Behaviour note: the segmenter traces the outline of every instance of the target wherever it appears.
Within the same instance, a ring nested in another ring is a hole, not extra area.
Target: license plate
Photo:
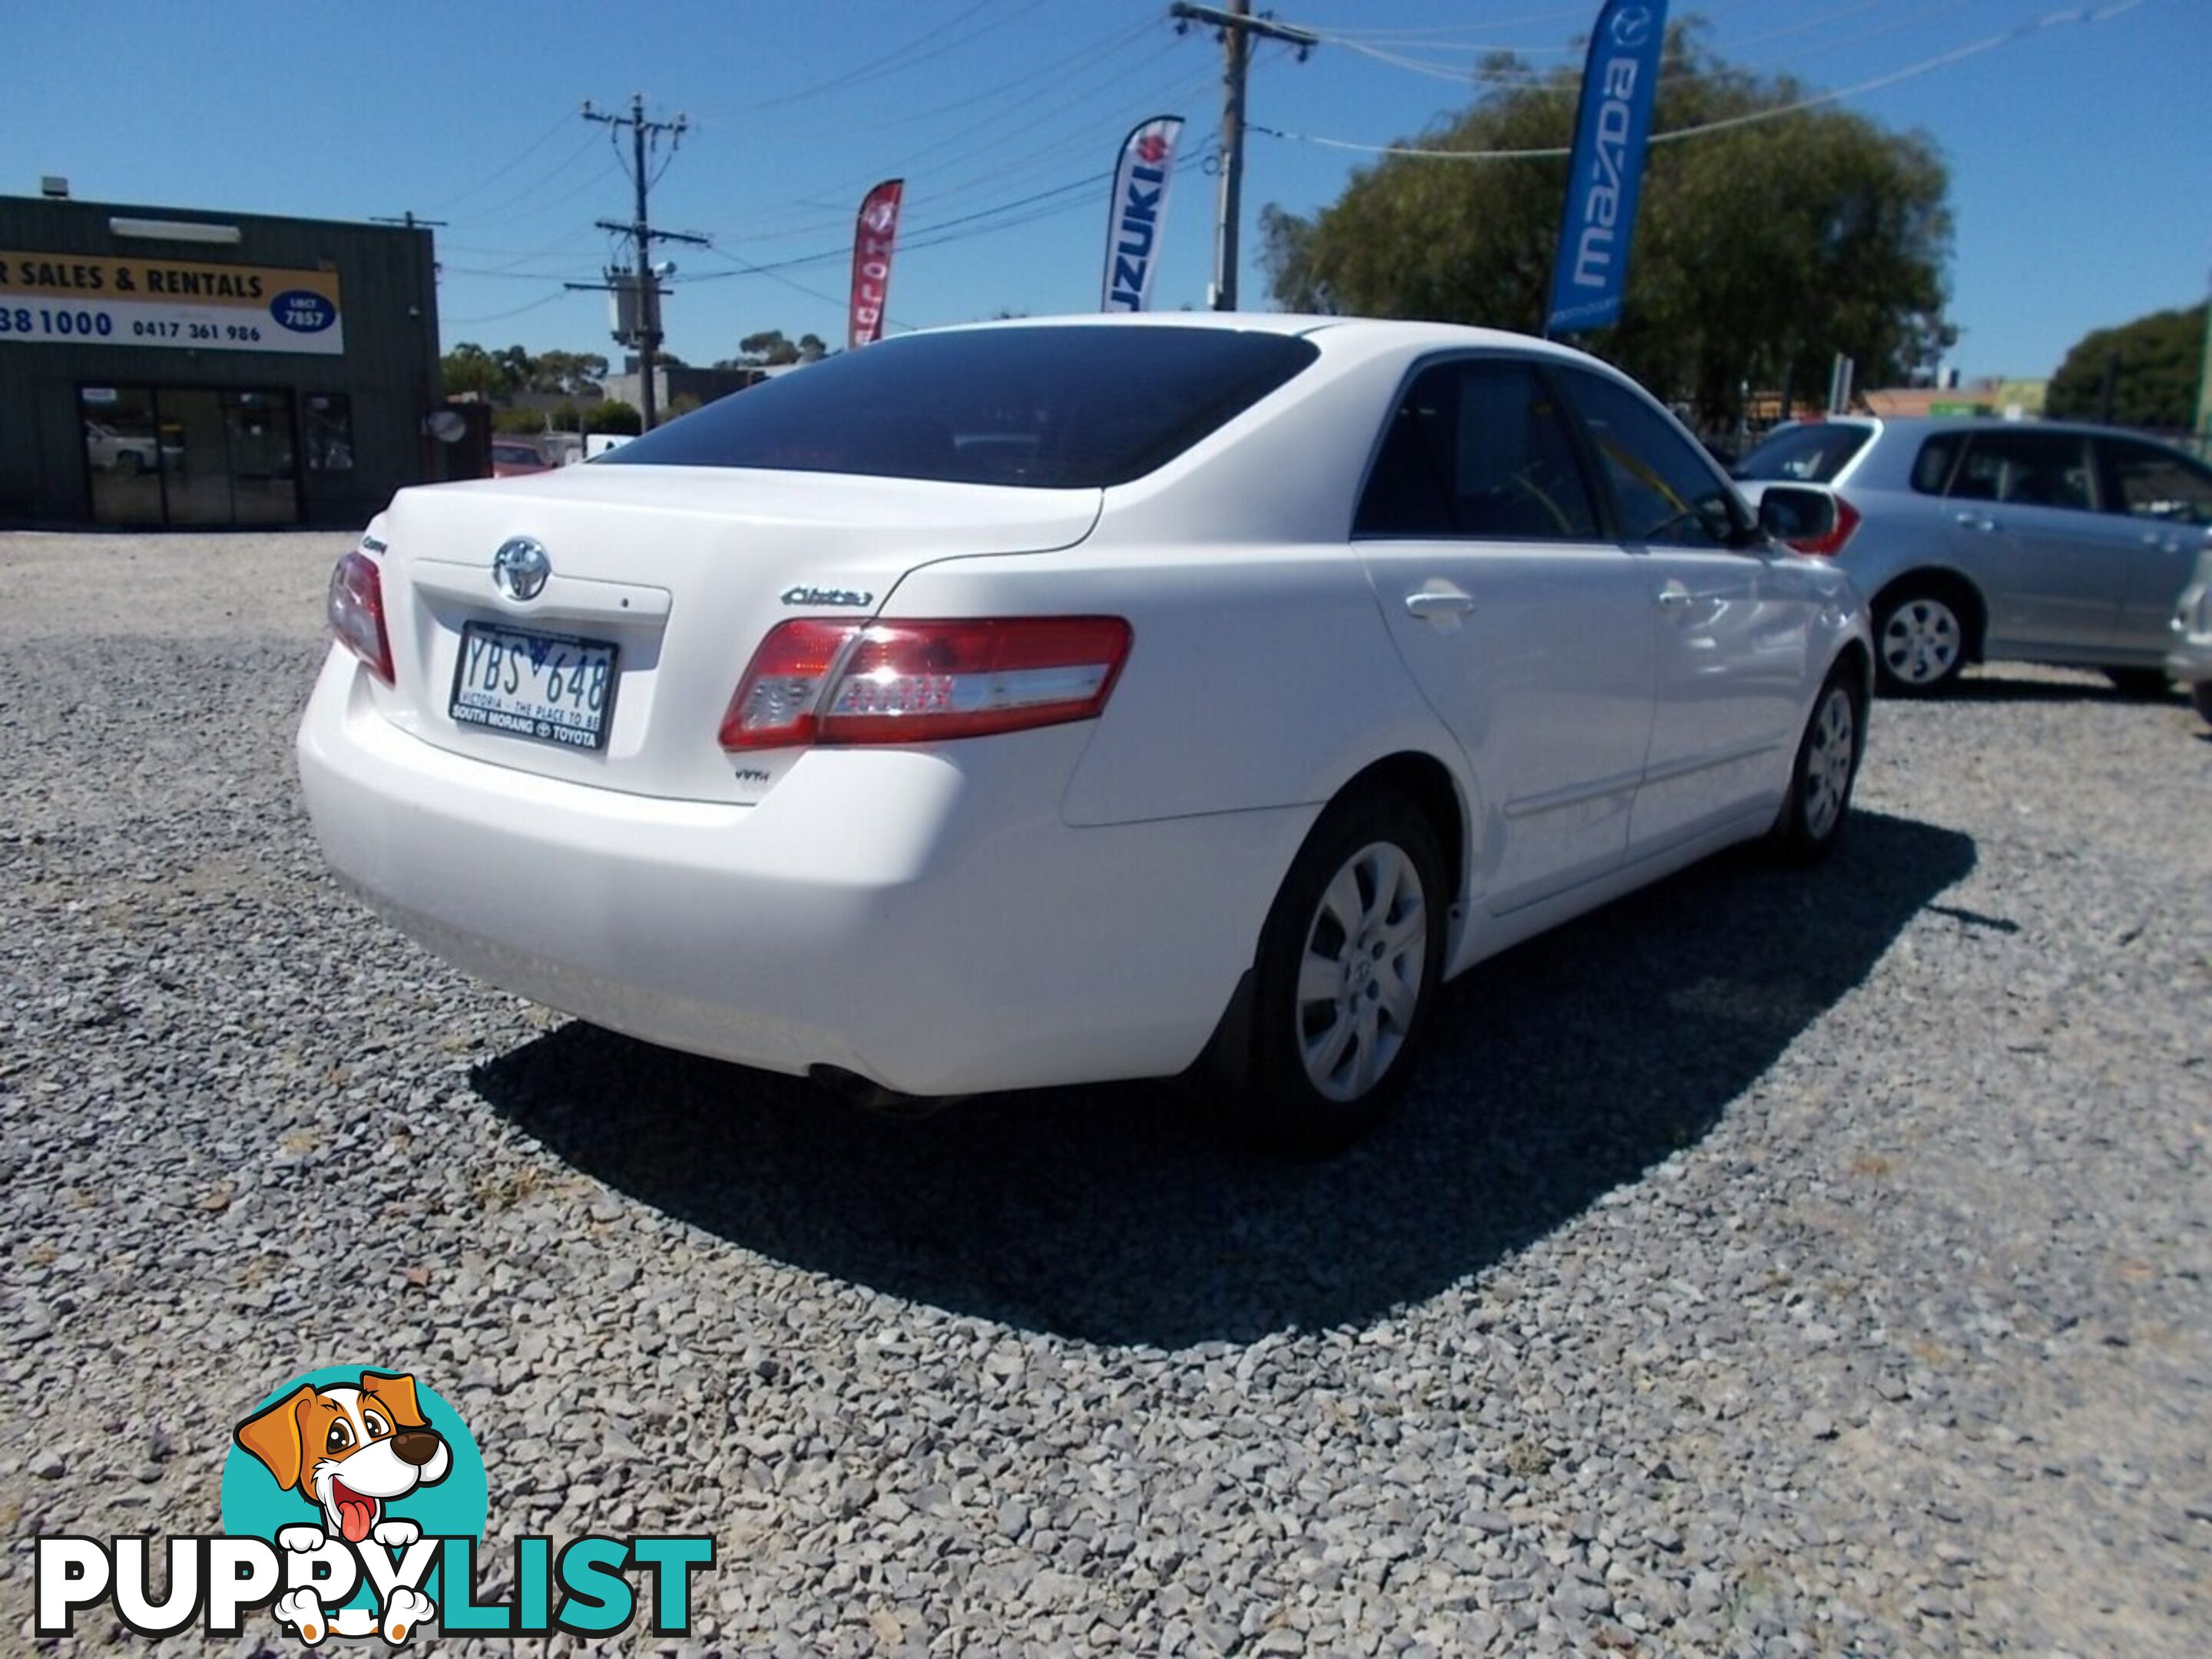
[[[611,643],[471,622],[464,625],[448,713],[455,723],[571,748],[596,750],[604,747],[616,689],[617,647]]]

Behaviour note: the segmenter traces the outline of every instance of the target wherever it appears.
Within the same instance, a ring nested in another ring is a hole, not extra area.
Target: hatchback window
[[[2094,505],[2087,440],[2078,434],[1995,430],[1973,432],[1948,492],[1954,498],[2088,511]]]
[[[2131,440],[2107,437],[2098,440],[2105,456],[2108,484],[2107,510],[2140,517],[2198,525],[2212,525],[2212,472],[2181,455],[2158,446]]]
[[[1814,422],[1792,425],[1776,431],[1751,451],[1732,469],[1735,477],[1750,480],[1830,483],[1864,447],[1873,434],[1869,427],[1846,423]]]
[[[1698,447],[1644,398],[1615,382],[1581,369],[1564,372],[1570,397],[1595,443],[1613,489],[1622,538],[1629,543],[1712,548],[1734,544],[1747,526],[1733,490]]]
[[[901,337],[837,356],[716,401],[604,457],[599,464],[780,469],[1048,488],[1095,488],[1127,482],[1159,467],[1286,382],[1320,355],[1309,341],[1287,335],[1205,327],[1042,326],[957,331]]]
[[[1451,537],[1595,541],[1600,537],[1596,516],[1570,432],[1547,380],[1530,362],[1502,359],[1460,361],[1431,367],[1417,377],[1391,419],[1360,503],[1353,533],[1377,537]]]

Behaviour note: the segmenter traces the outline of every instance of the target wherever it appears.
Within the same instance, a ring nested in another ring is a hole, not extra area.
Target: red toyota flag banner
[[[893,250],[902,195],[902,179],[896,179],[879,183],[864,198],[858,216],[853,258],[848,345],[854,348],[876,342],[882,335]]]

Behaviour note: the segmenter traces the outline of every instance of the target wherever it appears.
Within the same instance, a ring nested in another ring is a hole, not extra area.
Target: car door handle
[[[1477,607],[1476,599],[1461,590],[1448,586],[1436,588],[1425,588],[1406,595],[1404,602],[1407,611],[1414,617],[1429,620],[1456,619],[1470,613]]]
[[[1961,510],[1954,514],[1957,522],[1963,526],[1980,532],[1995,532],[1998,527],[1996,520],[1988,514],[1971,510]]]
[[[1680,582],[1670,581],[1655,592],[1655,603],[1662,608],[1674,609],[1689,605],[1692,596],[1689,589]]]

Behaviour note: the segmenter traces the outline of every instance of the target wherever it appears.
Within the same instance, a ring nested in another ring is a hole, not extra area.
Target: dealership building
[[[401,486],[448,476],[456,457],[431,434],[427,417],[442,407],[433,243],[428,229],[70,201],[63,181],[49,179],[43,198],[0,198],[0,525],[135,527],[360,526]]]

